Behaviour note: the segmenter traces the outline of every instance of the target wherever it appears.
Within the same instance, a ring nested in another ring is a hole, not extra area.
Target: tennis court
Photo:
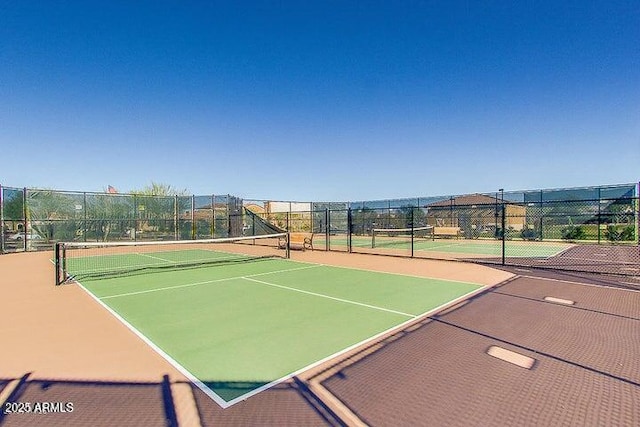
[[[495,239],[435,239],[419,237],[413,237],[413,251],[422,252],[426,255],[430,253],[443,253],[458,257],[480,258],[485,257],[500,257],[502,253],[502,241]],[[521,257],[548,258],[557,256],[575,245],[557,242],[505,241],[505,257]],[[352,235],[352,247],[354,251],[363,252],[406,251],[411,251],[411,236],[377,236],[374,241],[371,236],[362,236]],[[348,242],[346,236],[330,236],[330,242],[331,248],[342,247],[347,248]],[[326,240],[325,236],[319,235],[314,241],[314,246],[324,249]]]
[[[238,244],[210,245],[201,243],[189,245],[181,244],[168,248],[165,244],[89,247],[67,253],[65,268],[95,299],[180,370],[222,407],[228,407],[324,361],[408,323],[452,301],[465,298],[481,289],[479,284],[386,273],[294,261],[282,257],[284,250],[251,244],[246,241]]]

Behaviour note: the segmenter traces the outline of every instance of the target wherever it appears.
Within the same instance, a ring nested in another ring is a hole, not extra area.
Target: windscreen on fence
[[[191,240],[271,234],[285,232],[311,234],[313,250],[322,250],[475,262],[640,276],[640,257],[638,184],[527,191],[379,200],[356,202],[295,202],[264,200],[244,200],[230,195],[166,196],[82,192],[0,187],[0,252],[50,250],[56,242],[122,242]]]

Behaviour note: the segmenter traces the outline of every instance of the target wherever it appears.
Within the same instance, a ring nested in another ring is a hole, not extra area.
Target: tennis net
[[[199,240],[177,241],[102,242],[57,242],[55,249],[56,285],[73,280],[128,275],[162,269],[187,268],[213,264],[223,264],[249,262],[275,257],[288,258],[289,254],[287,233],[276,233],[271,235]]]
[[[401,246],[410,243],[412,239],[432,237],[433,235],[433,226],[423,226],[412,228],[372,229],[372,248],[387,246]]]

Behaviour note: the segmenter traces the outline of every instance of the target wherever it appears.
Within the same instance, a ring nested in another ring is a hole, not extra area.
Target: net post
[[[61,276],[60,271],[61,267],[60,256],[60,247],[61,243],[60,242],[56,242],[54,247],[55,271],[55,285],[57,286],[61,284]]]
[[[291,232],[287,231],[286,236],[285,253],[285,257],[286,259],[290,259],[290,249],[291,251],[290,245],[290,241],[291,241],[290,237],[290,233]]]

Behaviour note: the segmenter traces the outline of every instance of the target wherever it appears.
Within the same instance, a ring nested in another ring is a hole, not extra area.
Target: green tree
[[[180,213],[180,206],[176,206],[176,199],[188,195],[187,189],[178,190],[170,185],[153,182],[151,184],[139,190],[134,190],[130,193],[135,196],[138,224],[140,230],[144,229],[150,231],[164,233],[175,230],[176,210]]]
[[[146,186],[141,189],[137,190],[133,190],[129,193],[136,195],[147,196],[185,196],[189,195],[187,189],[180,190],[173,187],[171,185],[153,182],[151,184]]]
[[[361,208],[353,210],[352,213],[353,233],[361,235],[370,235],[378,216],[377,212],[373,209],[366,207]]]
[[[418,227],[426,225],[426,215],[423,210],[413,206],[408,205],[395,209],[391,209],[390,222],[392,228],[405,228]]]
[[[75,204],[73,199],[66,194],[50,190],[27,190],[27,219],[29,223],[28,227],[34,230],[48,241],[54,238],[56,226],[60,226],[61,229],[67,229],[66,224],[75,227]]]
[[[635,229],[634,224],[635,218],[633,204],[633,200],[629,199],[627,200],[623,199],[608,205],[602,214],[606,225],[605,234],[606,238],[611,242],[635,240]]]
[[[114,232],[124,234],[128,229],[133,228],[134,221],[133,197],[125,195],[109,194],[93,194],[87,196],[86,204],[87,216],[86,227],[87,239],[94,239],[100,241],[109,241]]]
[[[569,215],[567,218],[568,225],[561,230],[562,239],[572,241],[581,240],[585,239],[586,235],[583,225],[574,225],[572,219]]]
[[[10,190],[4,189],[3,213],[5,221],[20,221],[24,220],[24,203],[22,190]]]

